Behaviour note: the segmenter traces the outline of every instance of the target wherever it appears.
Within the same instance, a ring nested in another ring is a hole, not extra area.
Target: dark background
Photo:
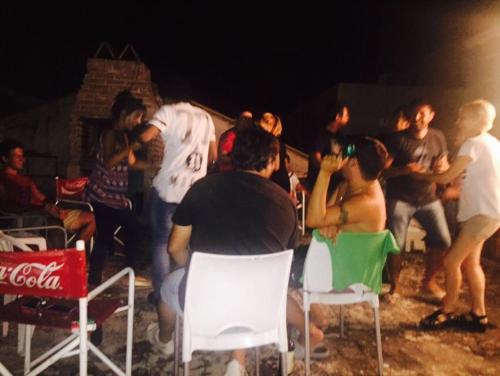
[[[285,115],[299,105],[339,82],[361,83],[420,84],[422,80],[420,68],[430,55],[450,45],[460,45],[472,31],[472,19],[498,12],[498,1],[331,1],[326,4],[300,0],[297,5],[248,2],[215,3],[210,1],[198,2],[103,2],[99,3],[81,2],[68,2],[51,5],[29,4],[2,5],[0,21],[0,90],[8,100],[3,100],[0,110],[2,114],[13,112],[20,100],[47,100],[76,92],[80,86],[85,73],[86,58],[93,57],[101,41],[109,42],[117,54],[130,42],[152,73],[152,80],[164,88],[172,79],[184,81],[191,87],[193,99],[232,117],[245,107],[258,111],[269,111]],[[460,86],[461,82],[438,81],[431,83],[438,86]]]

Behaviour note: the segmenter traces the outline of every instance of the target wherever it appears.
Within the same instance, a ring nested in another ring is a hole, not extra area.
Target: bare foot
[[[423,289],[422,289],[424,293],[428,293],[441,300],[446,294],[446,292],[435,282],[424,283]]]
[[[310,345],[312,349],[314,349],[316,345],[323,341],[324,337],[323,333],[317,326],[312,323],[310,323],[309,327]],[[305,344],[305,339],[303,335],[301,335],[298,339],[299,343],[303,345]]]
[[[383,300],[392,305],[395,305],[401,296],[400,293],[396,292],[390,292],[383,295]]]

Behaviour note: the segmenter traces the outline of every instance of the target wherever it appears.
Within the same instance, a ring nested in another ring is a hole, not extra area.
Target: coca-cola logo
[[[0,284],[11,285],[17,287],[36,288],[50,290],[62,290],[61,283],[61,279],[59,275],[54,275],[54,273],[63,267],[65,263],[58,264],[55,261],[48,264],[34,263],[21,263],[15,266],[0,266]]]

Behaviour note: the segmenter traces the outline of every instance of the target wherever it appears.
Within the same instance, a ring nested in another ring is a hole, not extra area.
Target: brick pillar
[[[149,68],[141,62],[90,58],[87,63],[87,72],[84,78],[83,83],[77,95],[70,117],[69,143],[70,147],[70,158],[67,173],[67,177],[76,177],[81,175],[80,167],[82,163],[82,159],[89,150],[82,150],[82,136],[84,132],[83,127],[89,126],[82,123],[81,118],[87,118],[102,119],[111,117],[111,106],[116,95],[121,91],[127,89],[134,95],[142,99],[147,107],[146,119],[150,118],[158,108],[153,90]],[[163,144],[159,138],[149,148],[155,150],[150,153],[155,159],[155,163],[161,162],[161,156],[157,156],[157,150],[163,150]]]

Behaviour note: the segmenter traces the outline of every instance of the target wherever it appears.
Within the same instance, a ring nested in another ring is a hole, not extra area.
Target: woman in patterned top
[[[99,138],[95,165],[90,177],[85,193],[86,198],[94,206],[97,230],[96,244],[90,259],[89,283],[97,285],[101,282],[101,275],[107,255],[113,245],[114,232],[118,226],[121,226],[125,235],[125,251],[129,266],[136,267],[138,247],[138,237],[139,225],[136,217],[128,206],[128,200],[126,196],[128,185],[128,171],[129,167],[138,169],[145,168],[145,162],[137,160],[131,147],[127,133],[141,123],[146,109],[141,99],[136,98],[128,91],[123,91],[116,96],[112,109],[112,120],[103,130]]]

